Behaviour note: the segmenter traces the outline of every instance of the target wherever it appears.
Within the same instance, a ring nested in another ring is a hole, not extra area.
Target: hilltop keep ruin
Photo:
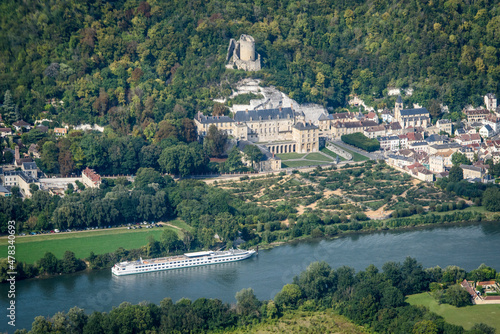
[[[230,40],[226,60],[227,63],[226,68],[231,69],[235,68],[247,71],[257,71],[261,69],[261,62],[260,55],[256,53],[255,48],[255,41],[252,36],[244,34],[240,36],[239,42],[232,39]]]

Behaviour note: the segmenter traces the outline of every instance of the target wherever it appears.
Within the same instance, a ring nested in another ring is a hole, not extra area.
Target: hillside
[[[118,1],[112,2],[55,0],[48,2],[7,0],[0,3],[0,100],[9,89],[19,118],[33,120],[45,110],[60,120],[71,123],[87,122],[111,125],[118,132],[139,135],[154,129],[145,130],[150,123],[168,119],[176,126],[183,118],[191,118],[198,109],[209,113],[213,105],[210,99],[229,95],[231,83],[250,74],[224,68],[227,45],[230,38],[246,33],[254,37],[263,60],[263,70],[253,75],[283,90],[299,102],[316,102],[332,108],[344,107],[347,94],[356,93],[375,98],[382,98],[388,86],[413,87],[416,92],[404,102],[420,102],[437,115],[436,102],[443,102],[456,112],[467,103],[480,104],[480,96],[489,92],[498,92],[497,84],[500,74],[497,48],[500,44],[500,9],[491,1],[464,2],[459,0],[439,1],[305,1],[276,1],[272,0],[231,2],[207,1]],[[53,106],[45,102],[53,97],[65,103]],[[380,106],[390,102],[387,98],[379,102]]]

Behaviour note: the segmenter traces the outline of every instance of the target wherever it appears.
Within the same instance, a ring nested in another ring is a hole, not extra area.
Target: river
[[[469,271],[484,263],[500,271],[500,222],[464,225],[433,227],[423,229],[400,231],[389,231],[366,234],[351,235],[331,240],[312,240],[293,243],[267,250],[260,250],[258,256],[239,262],[135,275],[116,277],[108,270],[60,276],[48,279],[35,279],[16,282],[16,329],[29,328],[36,315],[51,316],[60,311],[67,311],[74,306],[82,307],[89,313],[93,311],[107,311],[125,301],[136,303],[143,301],[158,303],[164,298],[168,297],[175,301],[185,297],[193,300],[201,297],[221,299],[225,302],[235,303],[234,295],[241,289],[251,287],[259,299],[272,299],[277,292],[314,261],[326,261],[334,268],[347,265],[361,271],[370,264],[374,264],[380,269],[385,262],[392,261],[402,262],[408,256],[414,257],[426,267],[457,265]],[[2,284],[0,288],[0,304],[4,314],[8,301],[7,297],[8,285]],[[0,320],[0,331],[15,332],[4,320]]]

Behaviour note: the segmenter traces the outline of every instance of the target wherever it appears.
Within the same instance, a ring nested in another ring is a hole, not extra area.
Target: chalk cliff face
[[[240,69],[247,71],[257,71],[261,69],[260,55],[255,52],[255,41],[252,36],[242,34],[238,42],[231,38],[229,43],[227,56],[226,59],[227,63],[226,68],[233,69],[235,68]]]

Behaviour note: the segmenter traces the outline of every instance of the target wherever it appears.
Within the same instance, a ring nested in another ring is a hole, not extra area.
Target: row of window
[[[154,267],[154,269],[163,269],[171,267],[184,267],[186,263],[187,264],[207,264],[213,262],[225,262],[240,259],[237,257],[230,257],[232,258],[220,259],[216,259],[212,261],[206,260],[201,260],[199,259],[195,260],[191,260],[175,261],[170,264],[172,265],[164,264],[154,264],[135,267],[140,270],[137,271],[144,271],[148,269],[143,269],[140,268],[149,268]]]

